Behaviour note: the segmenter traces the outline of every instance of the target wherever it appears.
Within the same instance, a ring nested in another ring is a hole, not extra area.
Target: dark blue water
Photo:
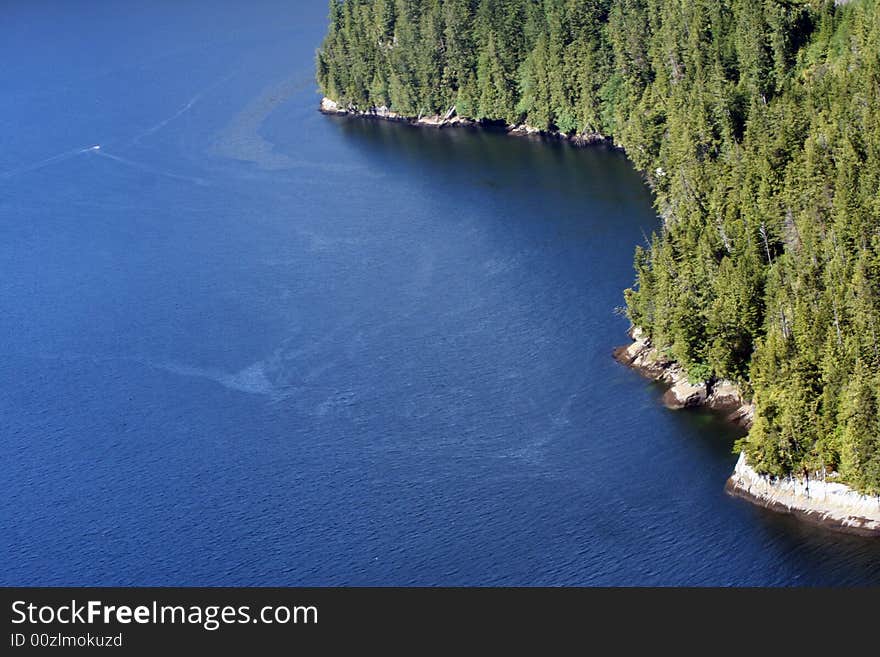
[[[2,459],[0,583],[17,585],[572,584],[880,584],[880,543],[816,530],[725,496],[722,487],[734,464],[732,430],[703,414],[667,412],[658,402],[662,391],[611,360],[611,348],[625,341],[626,321],[614,312],[632,278],[632,250],[657,224],[648,193],[621,154],[465,130],[436,131],[321,116],[318,112],[312,60],[325,26],[325,2],[87,2],[19,2],[0,7],[0,135],[0,424]]]

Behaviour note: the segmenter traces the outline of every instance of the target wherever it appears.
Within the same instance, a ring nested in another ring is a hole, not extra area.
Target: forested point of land
[[[612,137],[650,181],[663,222],[647,244],[635,248],[635,284],[625,292],[627,313],[661,351],[686,368],[692,380],[732,379],[756,404],[755,420],[747,437],[737,444],[757,471],[775,476],[832,470],[859,491],[880,495],[880,38],[878,1],[684,0],[332,0],[328,34],[317,55],[317,78],[326,97],[363,110],[383,106],[407,116],[455,112],[461,117],[529,126],[569,134],[600,134]]]

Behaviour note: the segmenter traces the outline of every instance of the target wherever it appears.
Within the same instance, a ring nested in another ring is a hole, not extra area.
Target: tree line
[[[628,315],[668,357],[685,366],[692,380],[735,379],[756,405],[755,422],[739,445],[757,471],[773,475],[833,470],[859,491],[880,494],[880,79],[880,7],[876,0],[467,0],[331,0],[329,31],[317,55],[317,77],[324,94],[336,101],[362,109],[384,106],[405,115],[443,114],[452,109],[460,116],[575,134],[601,134],[614,139],[650,181],[663,222],[648,244],[635,248],[635,285],[624,292]]]

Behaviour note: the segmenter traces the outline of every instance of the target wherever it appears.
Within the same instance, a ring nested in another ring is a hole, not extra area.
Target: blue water
[[[626,320],[614,312],[632,278],[632,248],[658,225],[647,190],[621,154],[466,130],[432,130],[319,115],[312,59],[325,27],[325,2],[254,1],[32,2],[3,2],[0,35],[3,90],[0,96],[0,439],[0,583],[9,585],[652,584],[880,584],[880,542],[828,533],[725,496],[722,487],[733,466],[733,430],[705,414],[669,412],[658,403],[662,390],[611,360],[611,348],[625,342]]]

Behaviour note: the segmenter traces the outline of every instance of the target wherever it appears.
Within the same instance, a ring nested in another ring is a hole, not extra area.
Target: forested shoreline
[[[876,0],[790,2],[766,0],[332,0],[329,31],[317,57],[317,79],[325,96],[362,111],[381,106],[405,116],[455,113],[462,118],[520,124],[570,135],[601,134],[612,138],[650,180],[664,221],[649,243],[635,248],[635,285],[625,292],[627,313],[660,351],[686,368],[692,380],[734,379],[757,406],[753,425],[739,445],[756,471],[774,476],[832,470],[858,491],[880,495],[880,56],[880,7]]]

